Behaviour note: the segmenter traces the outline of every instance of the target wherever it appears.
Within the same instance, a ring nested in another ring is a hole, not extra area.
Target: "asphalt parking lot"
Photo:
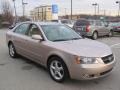
[[[8,50],[6,43],[5,34],[6,30],[0,30],[0,90],[120,90],[120,37],[118,34],[117,36],[108,38],[109,37],[103,37],[97,40],[99,41],[107,44],[112,48],[114,55],[115,53],[117,63],[112,73],[107,77],[95,80],[89,81],[83,81],[73,80],[69,80],[63,83],[57,83],[52,80],[51,79],[48,74],[46,70],[39,65],[29,61],[28,59],[22,58],[13,59],[9,57]]]

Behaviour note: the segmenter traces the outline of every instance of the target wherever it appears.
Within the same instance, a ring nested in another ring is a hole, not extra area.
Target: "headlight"
[[[80,59],[82,65],[83,64],[93,64],[97,63],[97,62],[96,58],[94,58],[84,57]]]
[[[76,59],[76,63],[79,64],[98,64],[99,63],[97,58],[85,57],[78,57],[77,55]]]

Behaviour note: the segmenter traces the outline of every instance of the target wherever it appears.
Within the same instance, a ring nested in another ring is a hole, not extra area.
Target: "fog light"
[[[84,74],[82,75],[86,78],[89,78],[89,74]]]

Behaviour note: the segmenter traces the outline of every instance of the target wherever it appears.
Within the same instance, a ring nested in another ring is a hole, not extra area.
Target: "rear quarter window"
[[[89,21],[84,20],[80,20],[76,22],[76,26],[83,26],[90,25]]]

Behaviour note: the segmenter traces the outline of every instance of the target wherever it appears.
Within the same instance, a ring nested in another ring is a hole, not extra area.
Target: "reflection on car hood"
[[[50,42],[49,45],[50,46],[59,50],[62,51],[69,53],[73,55],[83,56],[90,57],[102,57],[112,54],[111,49],[105,44],[101,43],[97,41],[86,39],[82,39],[78,40],[74,40],[68,41],[54,42]]]

